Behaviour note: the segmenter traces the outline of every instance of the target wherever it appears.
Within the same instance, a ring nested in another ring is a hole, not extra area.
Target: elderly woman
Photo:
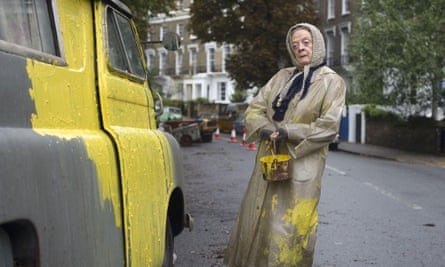
[[[295,266],[312,266],[318,220],[317,208],[321,190],[321,179],[325,166],[325,162],[329,143],[334,140],[338,130],[345,99],[345,85],[343,79],[325,64],[325,44],[321,32],[313,25],[302,23],[293,26],[289,29],[286,40],[287,48],[295,66],[279,70],[259,92],[246,111],[247,142],[261,140],[256,157],[256,163],[245,195],[243,199],[238,217],[232,231],[225,257],[225,264],[230,267]],[[275,139],[280,154],[289,154],[291,158],[292,172],[289,180],[274,182],[264,180],[260,166],[260,158],[270,153],[267,149],[269,143]]]

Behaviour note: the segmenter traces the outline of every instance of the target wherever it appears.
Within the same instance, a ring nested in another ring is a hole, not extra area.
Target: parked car
[[[248,106],[248,104],[246,103],[230,103],[226,108],[223,114],[218,120],[218,125],[220,129],[221,132],[226,133],[231,133],[231,132],[234,126],[237,133],[238,134],[242,133],[244,128],[244,113]]]
[[[223,117],[218,120],[218,128],[219,126],[221,132],[226,133],[231,133],[231,132],[234,127],[237,134],[241,134],[243,131],[245,127],[245,117],[244,113],[233,113],[235,114],[231,114],[231,116],[227,117]]]
[[[159,123],[171,120],[179,120],[183,117],[181,109],[176,107],[167,106],[163,108],[163,111],[161,115],[157,116],[156,120]]]
[[[245,114],[243,113],[239,113],[233,121],[233,125],[237,134],[242,134],[245,128]]]

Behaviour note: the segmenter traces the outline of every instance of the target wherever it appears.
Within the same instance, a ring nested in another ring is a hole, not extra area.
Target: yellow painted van
[[[190,217],[185,212],[181,154],[179,146],[173,137],[156,129],[154,100],[148,83],[144,60],[129,9],[118,0],[17,0],[0,2],[0,266],[169,266],[173,265],[173,238],[189,225]]]

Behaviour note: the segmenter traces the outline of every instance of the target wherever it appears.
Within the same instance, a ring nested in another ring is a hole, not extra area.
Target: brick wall
[[[444,154],[445,146],[444,142],[445,128],[437,127],[416,127],[397,124],[391,122],[375,120],[366,120],[366,143],[376,145],[409,151],[425,153]]]

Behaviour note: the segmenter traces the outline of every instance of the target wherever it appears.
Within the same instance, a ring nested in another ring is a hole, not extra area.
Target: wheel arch
[[[185,226],[185,211],[184,196],[182,190],[179,188],[175,188],[172,193],[170,197],[167,215],[168,219],[170,219],[171,227],[172,227],[173,235],[176,236],[180,234],[183,230]]]

